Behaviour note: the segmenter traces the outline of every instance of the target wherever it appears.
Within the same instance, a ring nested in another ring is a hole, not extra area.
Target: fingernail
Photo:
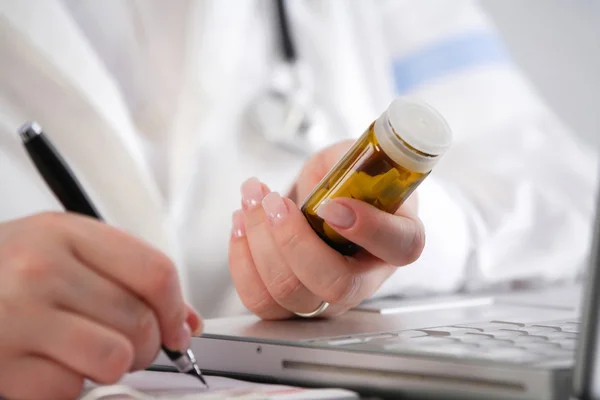
[[[241,210],[237,210],[233,213],[232,218],[232,236],[236,238],[240,238],[244,236],[245,234],[245,228],[243,218],[243,211]]]
[[[350,228],[355,223],[356,215],[354,211],[348,207],[333,200],[328,199],[322,202],[317,209],[317,215],[327,222],[330,225],[345,229]]]
[[[182,352],[187,351],[187,350],[190,346],[191,342],[191,330],[187,323],[185,321],[182,325],[178,334],[178,339],[177,341],[179,349],[178,350]]]
[[[284,218],[288,214],[288,210],[286,205],[281,196],[276,192],[272,192],[267,195],[262,201],[262,205],[265,212],[268,218],[271,223],[276,223]]]
[[[250,178],[242,184],[241,189],[242,198],[242,202],[244,209],[249,210],[253,209],[260,204],[266,194],[263,189],[263,186],[259,180],[255,178]]]

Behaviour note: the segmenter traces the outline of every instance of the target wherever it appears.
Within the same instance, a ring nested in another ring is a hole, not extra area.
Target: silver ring
[[[307,313],[293,313],[299,316],[305,318],[312,318],[317,316],[321,314],[329,307],[329,303],[324,301],[322,301],[322,302],[317,309],[311,312]]]

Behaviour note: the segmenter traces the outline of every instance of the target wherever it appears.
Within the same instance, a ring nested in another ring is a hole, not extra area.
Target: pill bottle
[[[336,164],[321,181],[303,203],[301,210],[316,233],[330,246],[345,255],[351,255],[357,252],[360,248],[339,234],[317,215],[317,209],[324,200],[340,197],[354,198],[368,203],[388,213],[394,213],[429,174],[452,142],[452,133],[444,118],[428,104],[408,98],[401,97],[393,100],[380,117],[374,121],[350,149]]]

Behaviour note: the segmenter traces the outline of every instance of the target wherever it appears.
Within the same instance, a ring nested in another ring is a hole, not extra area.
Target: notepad
[[[140,371],[126,376],[115,385],[101,386],[87,383],[80,400],[356,400],[360,398],[356,393],[343,389],[336,388],[310,389],[283,385],[252,383],[223,377],[211,376],[205,376],[210,389],[203,388],[201,384],[192,377],[184,374],[152,371]]]

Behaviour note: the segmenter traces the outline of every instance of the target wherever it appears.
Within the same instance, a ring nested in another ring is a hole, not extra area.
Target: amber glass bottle
[[[379,118],[371,124],[365,132],[315,188],[305,201],[301,209],[312,227],[323,240],[342,254],[352,255],[360,248],[339,234],[317,215],[317,209],[324,200],[339,197],[349,197],[366,202],[386,212],[394,213],[428,175],[452,142],[452,134],[446,122],[440,114],[430,106],[422,102],[405,98],[396,98]]]

